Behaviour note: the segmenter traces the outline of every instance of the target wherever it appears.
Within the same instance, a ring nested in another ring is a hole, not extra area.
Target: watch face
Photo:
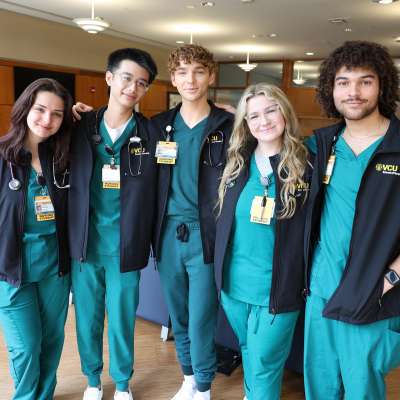
[[[400,278],[396,272],[391,270],[386,274],[387,278],[392,285],[395,285],[400,282]]]

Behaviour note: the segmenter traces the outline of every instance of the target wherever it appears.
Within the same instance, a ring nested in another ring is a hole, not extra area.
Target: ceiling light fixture
[[[271,38],[276,38],[278,35],[276,33],[272,33],[267,36]]]
[[[247,59],[246,63],[237,64],[239,68],[243,69],[244,71],[248,72],[256,68],[258,64],[254,63],[250,63],[249,60],[249,52],[247,52]]]
[[[215,6],[215,3],[212,1],[201,1],[200,4],[201,6],[206,7],[211,7]]]
[[[313,56],[316,54],[313,52],[306,52],[305,55],[309,56]]]
[[[254,0],[241,0],[242,3],[250,3],[254,2]]]
[[[92,7],[91,18],[77,18],[73,19],[73,23],[74,22],[81,28],[87,32],[92,34],[96,34],[99,32],[101,32],[110,27],[110,23],[109,23],[102,18],[100,17],[95,17],[94,14],[94,0],[92,0]]]
[[[328,20],[328,22],[332,23],[333,24],[344,24],[348,23],[348,20],[346,18],[340,17],[336,17],[338,18],[333,18]]]
[[[297,69],[297,78],[293,79],[293,82],[297,85],[303,85],[306,81],[302,76],[301,70],[299,66]]]
[[[397,0],[372,0],[372,2],[384,5],[390,4],[396,1],[399,1]]]
[[[184,41],[182,40],[178,40],[177,39],[176,44],[184,44]]]
[[[352,28],[348,28],[350,27],[346,28],[343,30],[346,32],[352,32]]]

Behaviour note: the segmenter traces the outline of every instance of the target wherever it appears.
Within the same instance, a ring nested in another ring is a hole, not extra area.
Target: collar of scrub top
[[[105,112],[107,110],[107,106],[106,106],[99,109],[89,113],[88,118],[88,128],[87,132],[91,135],[90,142],[94,145],[98,145],[103,141],[100,135],[99,131],[101,122]],[[149,134],[145,128],[144,117],[139,113],[133,110],[133,117],[136,123],[134,130],[134,135],[129,138],[136,137],[141,138],[141,141],[148,141],[149,137]]]
[[[222,117],[219,113],[220,109],[216,107],[212,101],[207,100],[210,107],[210,113],[208,117],[207,125],[204,131],[204,135],[207,136],[206,133],[212,133],[213,130],[219,130],[212,127],[217,127],[227,118],[225,113]],[[171,132],[170,137],[171,141],[173,130],[174,123],[177,113],[181,110],[182,103],[179,103],[178,105],[164,114],[167,117],[161,123],[162,134],[163,134],[165,141],[167,138],[167,131]],[[234,117],[232,113],[232,118]]]

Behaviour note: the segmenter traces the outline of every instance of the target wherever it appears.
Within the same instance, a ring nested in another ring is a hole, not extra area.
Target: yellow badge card
[[[176,142],[168,141],[158,141],[156,148],[155,155],[158,164],[175,164],[177,157],[178,150],[178,146]]]
[[[250,214],[250,221],[254,223],[269,225],[274,215],[275,203],[274,198],[267,197],[264,202],[264,196],[255,196],[252,203]]]
[[[120,189],[120,167],[121,166],[117,165],[112,166],[107,164],[103,166],[102,171],[102,180],[103,188],[106,189]]]
[[[37,220],[38,221],[45,221],[54,220],[55,218],[55,214],[54,207],[50,198],[50,196],[46,195],[44,196],[35,196],[34,201],[35,212]]]
[[[337,157],[333,154],[331,155],[330,155],[326,169],[324,178],[323,179],[323,183],[327,185],[329,184],[333,171],[334,166],[336,158]]]

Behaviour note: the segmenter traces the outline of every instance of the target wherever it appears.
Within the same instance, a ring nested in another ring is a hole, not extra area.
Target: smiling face
[[[129,60],[123,60],[113,72],[109,71],[106,72],[106,80],[107,84],[110,88],[110,97],[109,101],[125,110],[133,110],[134,106],[138,103],[145,94],[148,86],[149,79],[149,75],[148,71],[133,61]]]
[[[42,91],[37,93],[35,100],[27,115],[28,135],[35,142],[40,142],[57,133],[63,121],[64,113],[64,101],[54,93],[46,91]]]
[[[369,69],[365,68],[354,68],[350,70],[343,66],[336,74],[333,91],[333,95],[335,106],[339,113],[347,120],[361,120],[375,113],[379,113],[378,107],[379,91],[379,79],[376,73]]]
[[[210,70],[205,66],[198,62],[194,61],[190,63],[185,63],[181,60],[179,65],[171,74],[171,81],[174,87],[176,87],[183,100],[189,102],[196,102],[203,99],[207,100],[208,90],[209,86],[213,84],[215,79],[215,74],[210,72]]]
[[[285,121],[277,101],[262,94],[250,98],[247,102],[246,120],[251,133],[257,140],[260,143],[271,146],[280,146],[283,141],[283,135],[285,128]]]

